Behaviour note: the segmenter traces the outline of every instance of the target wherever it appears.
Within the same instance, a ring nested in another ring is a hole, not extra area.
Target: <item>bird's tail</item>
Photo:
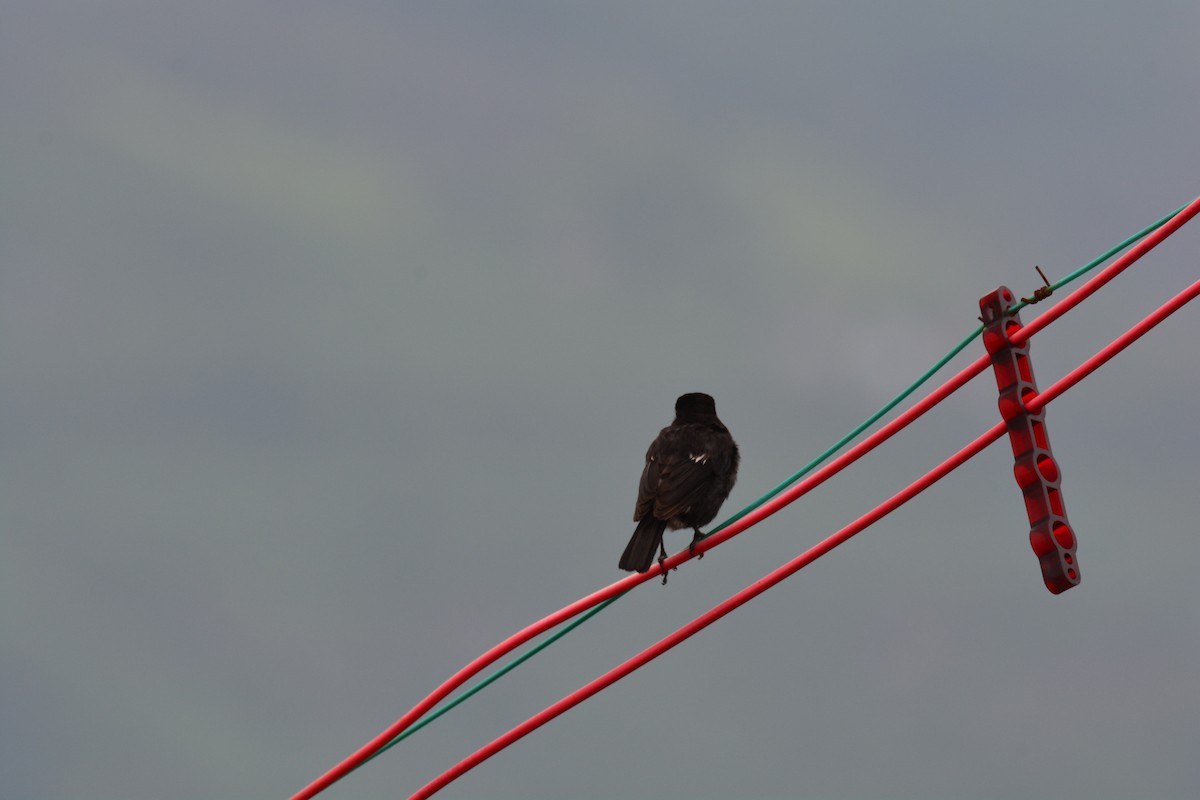
[[[618,564],[622,570],[641,572],[647,572],[654,561],[656,553],[660,548],[664,532],[667,524],[665,520],[656,519],[652,513],[647,513],[638,524]]]

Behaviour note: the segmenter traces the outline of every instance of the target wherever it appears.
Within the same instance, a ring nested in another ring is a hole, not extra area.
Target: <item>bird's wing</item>
[[[655,456],[655,447],[658,443],[657,440],[647,453],[645,466],[639,483],[638,496],[633,517],[634,521],[639,521],[652,512],[654,508],[661,476],[660,469],[661,464]]]
[[[665,430],[647,452],[647,461],[639,486],[639,493],[634,520],[639,520],[648,513],[659,519],[668,520],[685,513],[704,493],[715,475],[728,470],[728,456],[720,454],[714,437],[710,435],[697,436],[695,431],[689,432],[690,448],[683,446],[682,437]]]
[[[654,505],[654,517],[661,519],[671,519],[686,513],[705,493],[711,484],[714,474],[710,457],[703,453],[691,453],[680,456],[678,455],[666,461],[661,468],[657,494]]]

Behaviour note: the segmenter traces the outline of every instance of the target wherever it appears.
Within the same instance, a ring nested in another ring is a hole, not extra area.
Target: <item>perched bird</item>
[[[653,562],[656,549],[660,565],[668,557],[662,540],[665,529],[693,528],[694,535],[691,548],[703,537],[699,528],[713,519],[735,483],[739,460],[739,451],[728,430],[716,415],[714,398],[704,393],[688,393],[678,398],[675,407],[676,416],[672,424],[662,430],[647,451],[633,519],[639,523],[620,560],[619,567],[628,571],[647,572]],[[664,570],[663,583],[668,579]]]

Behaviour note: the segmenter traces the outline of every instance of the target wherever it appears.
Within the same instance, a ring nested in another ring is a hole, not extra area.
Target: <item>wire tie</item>
[[[1052,295],[1053,287],[1039,266],[1035,264],[1035,268],[1045,284],[1043,287],[1039,287],[1033,294],[1032,298],[1021,297],[1021,300],[1028,305],[1032,305]]]

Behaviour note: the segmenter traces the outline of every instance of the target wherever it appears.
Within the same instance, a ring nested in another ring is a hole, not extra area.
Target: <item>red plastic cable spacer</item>
[[[1060,487],[1061,473],[1050,446],[1044,418],[1044,409],[1030,414],[1024,402],[1038,393],[1029,356],[1029,339],[1021,346],[1014,345],[1010,337],[1023,327],[1019,314],[1010,310],[1017,300],[1007,287],[1001,287],[980,299],[981,320],[984,324],[983,341],[991,360],[999,391],[999,411],[1006,425],[1015,460],[1014,476],[1023,493],[1030,525],[1030,544],[1039,560],[1045,584],[1051,593],[1058,594],[1080,583],[1080,572],[1076,551],[1077,541],[1068,521]]]

